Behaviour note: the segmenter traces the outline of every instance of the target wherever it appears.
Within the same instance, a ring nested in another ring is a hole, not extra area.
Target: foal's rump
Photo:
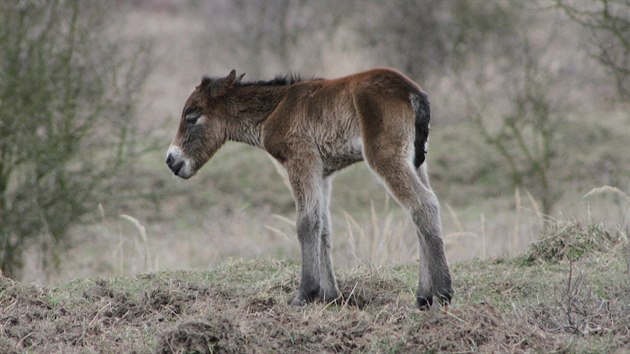
[[[376,69],[359,75],[356,86],[353,91],[353,97],[360,124],[364,142],[366,155],[377,155],[387,158],[411,158],[416,169],[424,162],[429,131],[430,113],[428,98],[418,85],[399,72],[389,69]]]

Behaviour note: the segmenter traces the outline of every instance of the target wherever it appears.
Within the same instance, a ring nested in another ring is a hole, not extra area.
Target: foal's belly
[[[328,176],[350,165],[363,160],[362,144],[360,138],[356,138],[351,140],[342,140],[320,146],[320,151],[324,169],[324,176]]]

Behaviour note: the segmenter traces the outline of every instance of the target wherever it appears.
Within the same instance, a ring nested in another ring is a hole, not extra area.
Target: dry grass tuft
[[[543,233],[540,240],[531,245],[530,252],[525,256],[529,262],[539,261],[546,262],[556,262],[568,260],[575,261],[587,254],[606,252],[610,250],[624,241],[624,236],[619,232],[611,232],[607,230],[603,224],[592,224],[586,225],[582,222],[578,220],[563,222],[557,220],[548,224],[546,229]]]
[[[603,194],[609,194],[616,195],[620,197],[621,197],[628,202],[630,202],[630,196],[618,188],[606,185],[604,185],[604,186],[596,188],[594,188],[583,196],[584,197],[581,198],[586,199],[593,196]]]

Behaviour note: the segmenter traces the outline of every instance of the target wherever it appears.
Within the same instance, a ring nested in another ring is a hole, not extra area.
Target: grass
[[[629,343],[630,309],[627,238],[609,238],[602,241],[597,228],[575,224],[565,230],[582,230],[606,247],[588,249],[577,259],[558,258],[523,261],[531,254],[505,259],[472,260],[452,266],[456,298],[447,312],[434,308],[424,313],[414,308],[414,292],[417,279],[417,265],[340,267],[337,273],[344,299],[339,303],[316,303],[300,308],[289,307],[287,303],[298,286],[299,266],[298,262],[268,258],[228,261],[208,271],[182,271],[149,273],[128,277],[113,277],[78,280],[53,287],[32,286],[0,278],[0,352],[219,352],[407,352],[411,351],[446,352],[479,351],[519,352],[534,351],[602,352],[623,350]],[[539,249],[553,244],[543,240],[528,251],[533,254]]]
[[[611,246],[628,237],[619,232],[609,232],[602,223],[586,225],[579,221],[573,221],[571,222],[555,222],[549,225],[544,232],[539,241],[534,244],[526,259],[529,262],[541,261],[548,262],[555,262],[565,260],[578,260],[587,253],[594,250],[602,252],[608,251]]]

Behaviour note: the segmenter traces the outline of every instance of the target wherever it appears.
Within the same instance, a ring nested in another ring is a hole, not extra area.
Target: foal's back
[[[406,151],[409,143],[413,144],[414,118],[413,97],[424,95],[419,86],[402,74],[392,69],[378,68],[337,79],[329,80],[318,79],[296,83],[289,89],[285,98],[265,122],[265,148],[273,154],[279,142],[291,146],[290,150],[310,148],[317,149],[322,158],[325,167],[333,172],[354,162],[362,160],[364,147],[374,142],[396,138]]]

